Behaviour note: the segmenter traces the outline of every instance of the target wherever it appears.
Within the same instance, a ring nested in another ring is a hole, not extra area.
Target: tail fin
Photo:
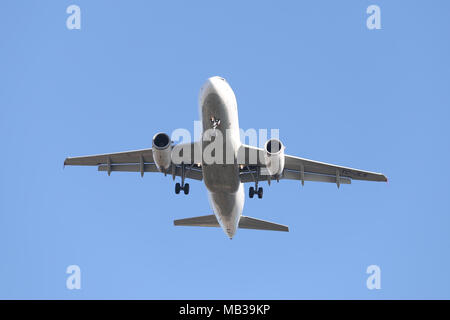
[[[265,230],[278,231],[288,232],[289,228],[286,226],[266,221],[244,216],[241,216],[238,227],[240,228],[247,229]],[[174,226],[189,226],[212,227],[220,227],[215,215],[206,215],[197,217],[174,220]]]

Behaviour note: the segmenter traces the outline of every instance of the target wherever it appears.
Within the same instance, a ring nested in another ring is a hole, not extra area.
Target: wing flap
[[[329,183],[336,183],[336,176],[331,176],[319,174],[304,173],[304,181],[326,182]],[[302,180],[300,171],[284,170],[282,176],[278,178],[281,180],[285,179],[286,180]],[[243,171],[240,175],[241,182],[245,183],[250,182],[254,182],[255,180],[256,173],[252,173]],[[264,175],[260,175],[258,181],[267,181],[270,176],[270,180],[276,180],[276,176]],[[351,184],[351,179],[344,177],[339,177],[340,184]]]
[[[122,165],[111,165],[110,167],[110,171],[127,172],[141,172],[140,165],[132,164],[124,164]],[[159,172],[155,164],[144,164],[144,172]],[[108,171],[108,165],[99,165],[98,167],[98,171]]]
[[[140,164],[120,164],[118,165],[111,165],[110,170],[111,172],[115,171],[120,172],[141,172]],[[203,177],[202,170],[197,168],[186,169],[185,174],[185,178],[202,181]],[[144,164],[144,172],[160,172],[154,163],[149,164]],[[108,172],[108,165],[98,165],[98,171],[104,171]],[[181,177],[182,173],[181,167],[177,166],[175,170],[175,176]],[[167,174],[171,176],[171,169],[169,169]]]

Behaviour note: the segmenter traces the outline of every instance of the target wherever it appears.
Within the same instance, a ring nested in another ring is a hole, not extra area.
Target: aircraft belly
[[[203,165],[203,176],[204,182],[207,188],[210,192],[217,193],[235,193],[238,189],[241,182],[239,176],[239,170],[238,166],[234,165],[220,164],[213,164],[211,165]]]

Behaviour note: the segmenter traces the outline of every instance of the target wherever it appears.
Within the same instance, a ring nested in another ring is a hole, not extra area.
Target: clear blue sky
[[[450,153],[449,146],[450,92],[450,4],[446,1],[27,1],[0,2],[0,126],[1,146],[0,183],[0,298],[225,298],[368,298],[450,298]],[[237,97],[242,128],[278,128],[288,153],[312,159],[381,172],[389,176],[389,183],[354,182],[337,189],[335,185],[286,181],[265,188],[264,200],[247,198],[243,214],[289,225],[291,233],[240,230],[231,242],[219,228],[174,228],[173,219],[212,214],[202,182],[191,182],[191,195],[175,195],[172,178],[157,174],[112,173],[111,178],[92,167],[67,167],[63,170],[64,157],[151,147],[153,133],[181,128],[193,129],[193,121],[198,119],[197,97],[201,84],[213,74],[227,78]],[[66,267],[73,264],[81,266],[82,290],[66,290]],[[366,289],[366,267],[373,264],[381,266],[381,291]],[[366,9],[371,3],[380,5],[382,30],[366,29]],[[81,6],[81,30],[66,29],[66,9],[71,3]]]

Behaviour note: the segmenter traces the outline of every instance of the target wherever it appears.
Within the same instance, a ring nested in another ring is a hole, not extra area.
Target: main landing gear
[[[253,198],[255,194],[257,194],[259,199],[262,199],[263,195],[263,189],[262,187],[258,187],[258,182],[260,174],[260,167],[258,166],[256,170],[256,177],[254,177],[255,183],[255,187],[250,187],[249,190],[249,198]]]
[[[184,184],[184,186],[180,185],[180,183],[176,183],[175,186],[175,193],[178,194],[179,194],[181,190],[183,190],[185,195],[188,195],[189,193],[189,183]]]
[[[261,199],[263,196],[263,189],[264,188],[260,187],[256,189],[254,187],[250,187],[249,190],[249,197],[252,198],[253,198],[254,195],[257,194],[259,199]]]
[[[181,190],[183,190],[185,195],[188,195],[189,193],[189,183],[186,183],[184,182],[186,173],[185,170],[185,166],[182,162],[181,169],[181,185],[180,183],[176,183],[175,186],[175,193],[178,194],[179,194]]]

